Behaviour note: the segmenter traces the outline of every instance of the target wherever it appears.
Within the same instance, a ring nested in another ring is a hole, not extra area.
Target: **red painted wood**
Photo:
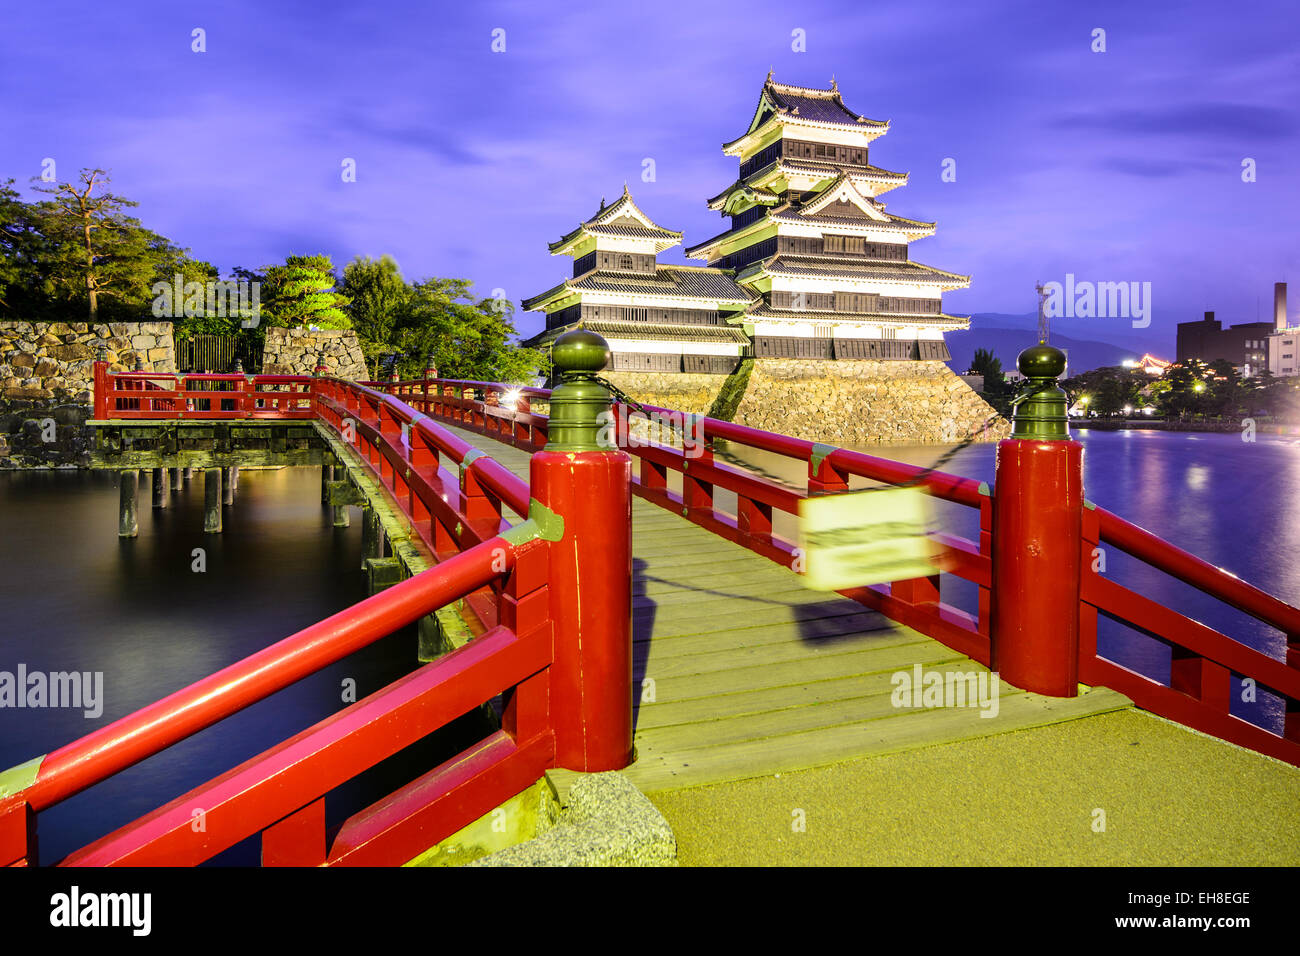
[[[0,866],[36,865],[37,860],[36,813],[26,800],[14,797],[0,802]]]
[[[547,732],[519,745],[501,731],[350,819],[343,825],[334,841],[328,866],[392,866],[404,864],[535,783],[553,762],[554,738]]]
[[[991,649],[993,669],[1014,686],[1048,696],[1069,697],[1078,695],[1078,621],[1083,498],[1082,475],[1082,446],[1076,442],[1006,439],[998,443],[993,514]]]
[[[513,565],[514,549],[505,542],[494,539],[385,590],[204,679],[47,755],[35,782],[19,794],[39,812],[209,726],[451,602],[497,577],[502,562],[507,569]]]
[[[277,822],[325,793],[552,663],[550,642],[545,634],[520,637],[500,628],[427,665],[138,820],[70,855],[60,865],[195,865]],[[194,808],[204,809],[205,828],[198,832],[190,825]]]
[[[262,866],[318,866],[326,861],[326,827],[325,800],[322,796],[269,827],[262,832]]]
[[[1251,677],[1275,692],[1296,699],[1300,699],[1300,671],[1164,606],[1153,600],[1097,575],[1085,580],[1088,586],[1082,596],[1084,601],[1113,616],[1141,630],[1245,676]]]
[[[531,458],[531,492],[542,505],[563,519],[563,537],[551,545],[550,570],[551,617],[555,627],[555,663],[551,675],[551,692],[558,703],[553,712],[557,766],[588,772],[619,769],[631,762],[632,749],[631,459],[619,451],[558,452],[540,451]]]

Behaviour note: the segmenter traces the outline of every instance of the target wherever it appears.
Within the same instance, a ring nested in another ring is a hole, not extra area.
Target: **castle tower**
[[[524,344],[544,348],[566,330],[581,327],[600,333],[608,342],[612,351],[611,379],[621,385],[619,373],[637,372],[670,375],[708,375],[714,387],[736,368],[748,343],[743,329],[727,320],[750,304],[751,296],[737,285],[729,272],[721,268],[659,264],[656,255],[680,243],[683,234],[657,226],[636,204],[625,186],[622,196],[610,206],[603,203],[595,215],[549,246],[551,254],[573,257],[573,277],[522,303],[524,310],[546,312],[546,329]]]
[[[754,358],[949,360],[943,332],[969,328],[969,319],[945,314],[942,309],[942,292],[969,287],[969,277],[918,263],[909,256],[909,243],[934,234],[936,225],[890,214],[878,197],[906,183],[908,175],[870,165],[869,145],[888,131],[890,124],[864,117],[846,106],[834,81],[828,90],[777,84],[769,73],[747,132],[722,147],[725,154],[739,159],[739,178],[708,203],[731,221],[727,230],[685,251],[689,258],[704,258],[713,266],[735,270],[737,283],[754,294],[755,300],[737,321],[752,334]]]

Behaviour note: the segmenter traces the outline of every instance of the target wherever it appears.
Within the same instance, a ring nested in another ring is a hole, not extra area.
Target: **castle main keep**
[[[815,440],[840,443],[956,442],[980,430],[995,412],[944,363],[950,358],[943,333],[969,328],[969,318],[943,312],[942,292],[969,287],[970,277],[918,262],[910,256],[910,242],[933,235],[936,224],[893,215],[878,197],[907,183],[907,176],[869,163],[870,144],[890,130],[888,122],[870,119],[847,108],[834,81],[827,90],[778,84],[769,73],[748,129],[722,149],[739,162],[737,179],[707,203],[729,221],[721,233],[684,251],[687,257],[706,260],[704,267],[659,264],[657,255],[681,242],[682,234],[658,225],[637,206],[628,192],[549,246],[551,254],[573,257],[573,277],[522,304],[524,309],[546,313],[546,329],[525,344],[544,348],[565,330],[581,327],[603,334],[614,353],[609,379],[638,400]],[[1000,419],[982,437],[1003,438],[1010,426]]]

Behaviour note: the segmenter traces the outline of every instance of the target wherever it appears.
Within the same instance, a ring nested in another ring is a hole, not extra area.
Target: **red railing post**
[[[108,393],[109,385],[108,371],[109,365],[107,361],[99,360],[93,364],[94,417],[98,420],[104,420],[108,418],[109,399]]]
[[[1049,696],[1070,697],[1077,696],[1080,580],[1083,498],[1082,475],[1082,446],[1069,438],[1064,392],[1054,383],[1065,367],[1065,355],[1057,349],[1041,343],[1020,353],[1018,367],[1036,390],[1016,411],[1014,435],[998,444],[993,509],[991,667],[1013,686]]]
[[[550,436],[548,446],[531,458],[531,486],[536,520],[551,527],[550,601],[555,651],[551,688],[557,766],[587,772],[621,769],[631,761],[632,748],[631,460],[627,454],[599,440],[603,424],[598,416],[611,410],[611,394],[591,378],[608,364],[609,349],[602,337],[583,329],[563,334],[554,344],[553,362],[563,382],[551,395]]]

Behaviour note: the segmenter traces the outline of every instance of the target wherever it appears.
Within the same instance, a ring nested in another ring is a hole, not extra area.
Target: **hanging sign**
[[[938,575],[939,547],[929,534],[932,526],[929,494],[916,487],[898,487],[812,497],[801,500],[799,511],[799,544],[804,556],[804,584],[813,590],[830,591]]]

